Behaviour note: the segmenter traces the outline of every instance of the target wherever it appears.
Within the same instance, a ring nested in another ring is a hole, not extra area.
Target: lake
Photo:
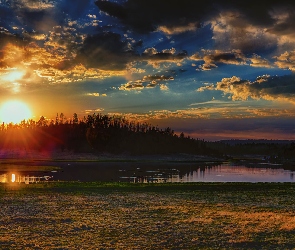
[[[14,180],[24,180],[24,176],[46,177],[38,180],[73,181],[108,181],[125,182],[146,183],[169,182],[258,182],[295,182],[294,175],[295,171],[285,170],[282,165],[276,165],[253,163],[234,165],[236,164],[223,164],[219,165],[211,163],[201,165],[198,163],[166,163],[162,162],[158,163],[152,162],[151,163],[145,162],[141,163],[135,162],[128,163],[128,162],[68,162],[63,162],[59,163],[51,163],[51,165],[55,165],[61,169],[50,171],[23,171],[25,170],[17,171],[15,166],[13,171],[9,171],[9,174],[14,174]],[[0,171],[0,179],[5,173]],[[5,177],[9,181],[12,177]]]

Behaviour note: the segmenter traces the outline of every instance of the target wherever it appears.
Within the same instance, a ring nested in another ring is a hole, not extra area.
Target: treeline
[[[258,155],[266,161],[273,163],[281,163],[282,161],[295,160],[295,142],[289,142],[281,143],[273,141],[268,141],[264,142],[252,140],[253,141],[246,141],[239,143],[232,144],[224,142],[208,142],[207,147],[212,149],[225,157],[231,158],[233,156],[241,156],[246,155],[251,156]]]
[[[115,153],[146,154],[169,154],[178,153],[201,154],[211,154],[212,152],[207,149],[205,140],[197,140],[183,134],[177,135],[169,126],[165,129],[160,129],[147,123],[138,123],[129,121],[121,117],[95,114],[79,119],[76,112],[71,119],[65,119],[62,113],[54,120],[48,120],[42,117],[37,121],[31,120],[25,120],[18,124],[2,124],[0,134],[0,147],[6,149],[18,149],[46,151],[57,150],[68,150],[76,152],[92,152],[96,153],[103,152]]]
[[[31,120],[25,120],[18,124],[2,124],[0,128],[0,149],[10,150],[11,149],[34,150],[44,151],[69,150],[78,153],[84,153],[88,152],[95,153],[111,153],[120,154],[124,153],[133,154],[170,154],[183,153],[201,155],[207,155],[226,158],[229,159],[235,156],[250,155],[259,155],[265,158],[265,160],[273,162],[285,161],[290,159],[295,160],[295,142],[282,144],[280,143],[264,143],[252,141],[248,143],[238,143],[232,144],[224,142],[208,142],[186,136],[182,133],[178,135],[169,127],[162,129],[147,123],[132,122],[122,117],[94,114],[79,119],[76,112],[71,119],[66,119],[63,113],[57,115],[55,120],[48,120],[42,117],[37,121]]]

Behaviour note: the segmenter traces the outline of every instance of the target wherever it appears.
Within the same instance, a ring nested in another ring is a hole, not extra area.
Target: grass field
[[[49,182],[29,185],[21,184],[0,184],[0,249],[295,249],[295,183],[226,183],[152,184],[61,182]]]

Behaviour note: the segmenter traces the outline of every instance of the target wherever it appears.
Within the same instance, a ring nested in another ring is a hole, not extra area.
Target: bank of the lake
[[[29,185],[21,184],[0,184],[0,204],[1,210],[0,225],[0,249],[22,249],[26,248],[35,249],[131,249],[295,249],[295,184],[291,183],[187,183],[143,184],[92,182],[49,182]]]

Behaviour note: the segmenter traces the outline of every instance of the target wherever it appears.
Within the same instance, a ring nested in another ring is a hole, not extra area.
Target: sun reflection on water
[[[11,182],[15,182],[16,178],[16,176],[13,172],[11,175]]]

